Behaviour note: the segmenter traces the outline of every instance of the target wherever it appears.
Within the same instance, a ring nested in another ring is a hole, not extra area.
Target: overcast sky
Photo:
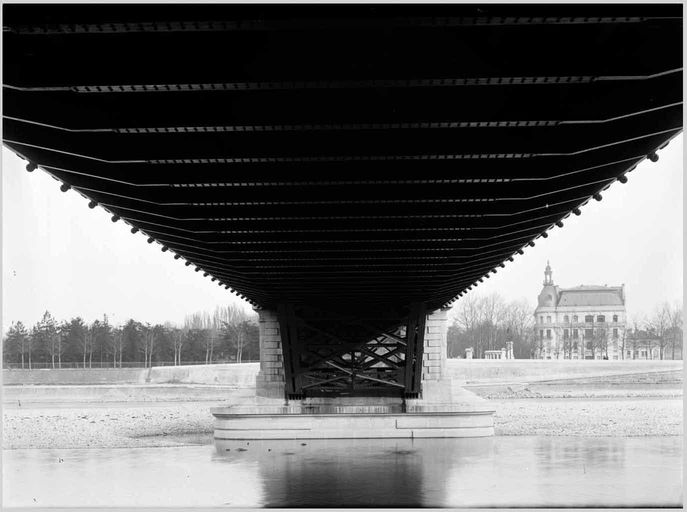
[[[99,208],[90,210],[85,199],[73,191],[59,192],[59,183],[42,171],[26,172],[23,161],[4,147],[2,154],[3,290],[3,332],[14,320],[33,325],[47,308],[58,320],[79,316],[90,322],[106,313],[115,325],[132,318],[151,323],[182,323],[186,314],[232,303],[247,304],[178,261],[169,252],[162,253],[158,244],[149,245],[142,234],[132,235],[124,223],[111,223],[109,214]],[[550,259],[555,284],[566,287],[588,284],[625,285],[629,317],[651,313],[660,302],[682,302],[683,215],[682,139],[681,135],[659,154],[661,159],[656,164],[646,161],[630,174],[627,185],[615,184],[603,194],[603,202],[592,201],[582,209],[582,216],[566,219],[564,228],[551,231],[548,239],[542,240],[471,293],[483,294],[497,292],[508,300],[526,299],[534,306],[542,284],[545,262]]]

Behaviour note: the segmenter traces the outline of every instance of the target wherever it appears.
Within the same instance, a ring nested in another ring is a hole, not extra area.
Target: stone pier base
[[[459,383],[446,377],[446,352],[447,316],[443,309],[427,315],[424,338],[421,397],[416,399],[373,397],[306,398],[301,400],[286,400],[281,338],[277,316],[275,312],[260,310],[260,370],[256,378],[256,396],[247,398],[240,402],[210,410],[215,417],[215,440],[283,439],[372,438],[413,438],[482,437],[494,435],[493,417],[494,409],[487,401],[462,388]]]
[[[218,408],[211,410],[215,416],[215,440],[287,439],[416,438],[446,438],[485,437],[494,435],[493,421],[491,412],[479,412],[469,411],[414,413],[388,412],[374,413],[370,412],[323,414],[311,414],[299,412],[300,408],[285,407],[282,409],[264,410],[254,413],[238,414],[230,408]]]

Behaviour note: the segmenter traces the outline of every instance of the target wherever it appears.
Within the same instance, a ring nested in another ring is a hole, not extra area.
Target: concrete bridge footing
[[[260,370],[256,377],[256,394],[241,401],[210,409],[215,418],[215,439],[224,441],[258,439],[304,439],[347,438],[482,437],[494,435],[493,409],[487,401],[462,388],[459,383],[448,376],[446,368],[447,351],[446,347],[448,323],[446,310],[438,310],[427,315],[425,325],[422,367],[421,394],[419,398],[407,399],[400,397],[308,397],[297,400],[286,400],[285,395],[285,377],[280,326],[276,312],[260,309]]]

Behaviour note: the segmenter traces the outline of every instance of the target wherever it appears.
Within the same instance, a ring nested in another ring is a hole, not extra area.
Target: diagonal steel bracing
[[[421,303],[412,304],[400,325],[397,320],[391,325],[378,326],[365,319],[361,319],[354,316],[326,312],[307,306],[284,303],[279,305],[277,310],[282,340],[286,397],[290,399],[320,396],[402,396],[417,397],[421,391],[422,354],[425,326],[426,307]]]

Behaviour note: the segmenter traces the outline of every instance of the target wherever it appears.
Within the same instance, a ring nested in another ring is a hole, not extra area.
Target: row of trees
[[[665,302],[655,310],[651,317],[633,318],[628,327],[633,329],[627,333],[622,342],[623,351],[630,349],[635,357],[639,349],[651,350],[658,347],[659,359],[682,359],[683,337],[683,309],[682,304],[670,304]]]
[[[505,341],[513,341],[514,358],[535,358],[537,347],[537,341],[534,335],[532,307],[524,300],[507,302],[499,295],[495,293],[487,296],[469,294],[461,299],[454,310],[454,320],[448,331],[448,357],[463,357],[466,348],[470,347],[474,348],[473,357],[483,359],[485,350],[496,350],[505,347]]]
[[[106,316],[89,324],[79,317],[58,323],[47,310],[39,322],[29,328],[18,322],[11,325],[3,342],[4,362],[14,367],[31,368],[35,366],[57,368],[77,365],[82,367],[105,366],[120,367],[137,363],[149,367],[162,362],[177,365],[190,362],[206,363],[259,360],[259,340],[257,316],[232,305],[216,309],[213,313],[201,312],[188,316],[181,327],[168,323],[152,325],[131,319],[120,326],[112,326]],[[484,351],[504,348],[506,341],[513,341],[514,356],[519,359],[540,357],[545,340],[539,335],[532,313],[533,309],[526,301],[507,302],[497,294],[481,296],[471,294],[460,300],[453,312],[454,320],[448,331],[448,357],[463,357],[468,346],[474,348],[474,358],[484,358]],[[662,304],[651,317],[636,318],[629,322],[626,330],[620,330],[618,339],[611,339],[608,330],[596,325],[590,336],[582,331],[580,338],[557,336],[552,356],[570,358],[582,345],[593,353],[608,357],[609,342],[616,343],[622,359],[628,350],[636,357],[640,349],[652,350],[657,346],[660,359],[682,357],[682,305]]]
[[[79,317],[58,323],[47,310],[39,322],[29,328],[18,321],[11,325],[4,340],[3,347],[4,362],[13,366],[30,369],[35,366],[57,368],[77,365],[83,367],[104,366],[121,367],[133,363],[142,363],[146,368],[162,362],[178,365],[187,362],[202,362],[206,363],[255,360],[259,359],[259,341],[257,315],[249,313],[233,305],[218,308],[212,314],[201,312],[188,316],[181,327],[169,323],[153,325],[131,319],[119,326],[112,326],[106,316],[89,324]]]

